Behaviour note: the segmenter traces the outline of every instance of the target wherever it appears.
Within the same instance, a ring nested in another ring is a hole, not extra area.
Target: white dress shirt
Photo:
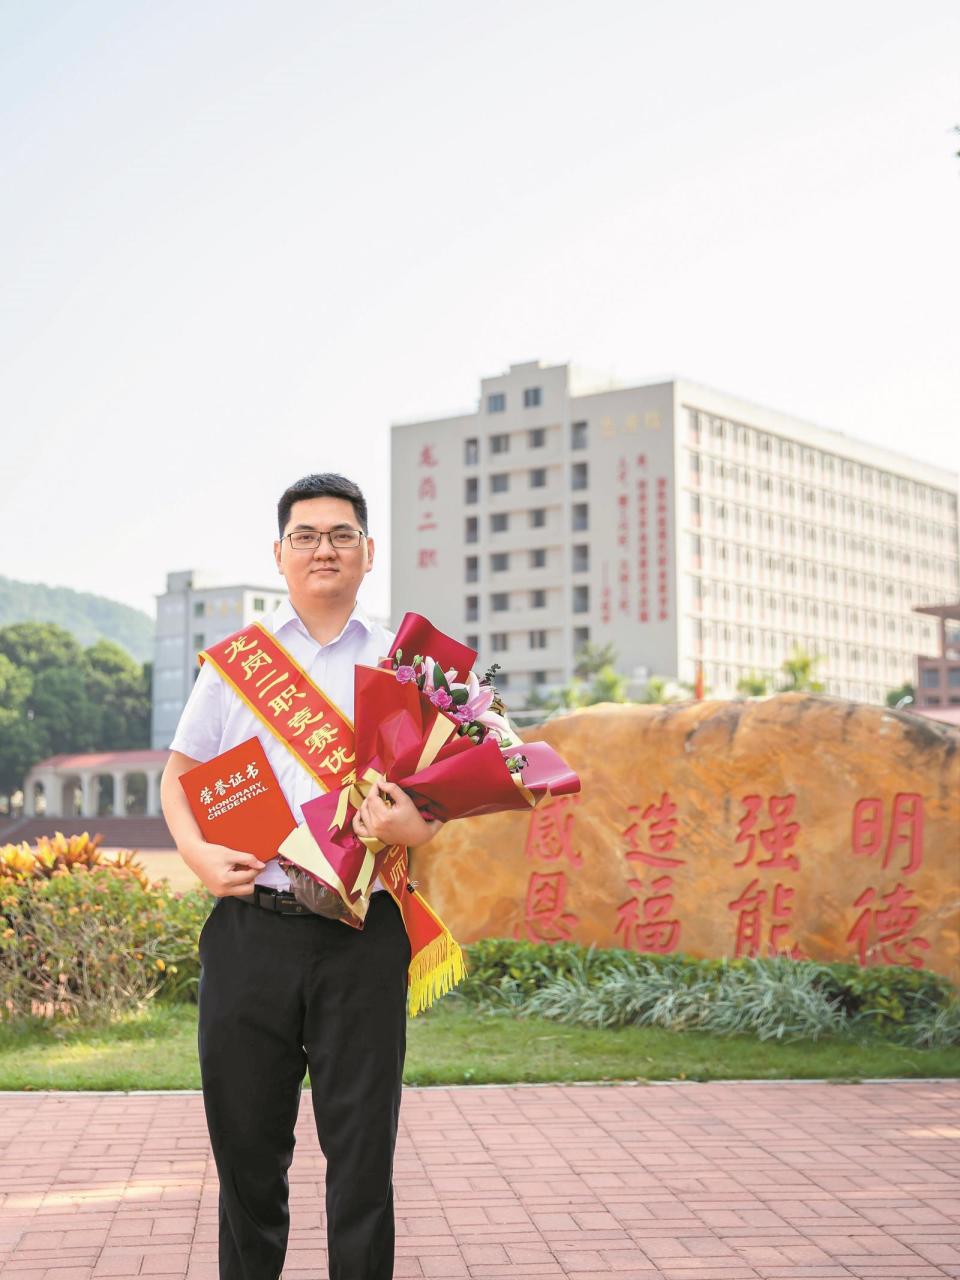
[[[211,662],[204,662],[180,718],[170,749],[203,763],[255,736],[259,739],[298,824],[303,821],[301,806],[324,791],[288,748],[264,728],[261,722],[226,682]],[[262,621],[320,689],[352,720],[354,713],[354,666],[375,665],[390,652],[394,634],[368,619],[357,604],[340,634],[325,645],[312,638],[288,599]],[[254,882],[272,888],[289,889],[289,879],[274,859],[267,863]]]

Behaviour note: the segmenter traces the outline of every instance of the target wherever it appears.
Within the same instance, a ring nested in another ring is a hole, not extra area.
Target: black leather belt
[[[287,915],[315,915],[310,910],[302,905],[291,892],[278,890],[261,885],[255,885],[253,896],[243,896],[240,900],[272,912]]]

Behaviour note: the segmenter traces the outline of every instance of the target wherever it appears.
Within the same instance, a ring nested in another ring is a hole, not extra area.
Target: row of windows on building
[[[948,667],[944,671],[939,667],[925,667],[920,672],[920,687],[925,691],[923,701],[924,705],[942,705],[941,695],[945,694],[945,701],[949,704],[960,704],[960,666]],[[940,678],[945,675],[945,682]],[[931,694],[930,690],[937,691]]]
[[[544,588],[537,588],[524,592],[491,592],[488,598],[489,610],[493,613],[500,613],[524,607],[531,609],[543,609],[547,607],[548,591]],[[590,609],[590,591],[589,584],[576,584],[572,587],[571,598],[572,612],[576,614],[588,613]],[[470,594],[465,597],[465,621],[471,622],[480,620],[480,595]]]
[[[173,685],[179,686],[183,678],[182,664],[179,663],[175,666],[155,666],[153,672],[154,684]],[[181,650],[183,641],[181,636],[177,641]],[[201,643],[197,648],[203,648]]]
[[[507,533],[520,527],[525,514],[527,528],[544,528],[547,522],[547,508],[535,508],[524,512],[493,512],[488,517],[488,529],[491,534]],[[571,528],[575,533],[589,530],[589,505],[585,502],[571,504]],[[466,516],[464,527],[464,541],[469,544],[479,542],[480,530],[479,516]]]
[[[718,519],[737,518],[739,510],[749,516],[750,508],[723,502],[720,497],[748,498],[747,494],[740,495],[737,489],[750,490],[754,509],[760,504],[797,512],[802,506],[804,514],[835,524],[835,516],[845,516],[847,524],[862,528],[893,530],[908,538],[919,538],[935,543],[949,542],[956,539],[956,525],[945,520],[935,520],[925,515],[907,514],[872,501],[862,501],[825,489],[797,485],[762,472],[752,472],[721,463],[708,463],[708,473],[700,473],[698,455],[690,455],[690,482],[697,488],[721,492],[716,500],[707,502],[698,492],[689,494],[689,512],[695,520],[703,514]]]
[[[511,441],[516,439],[516,433],[504,432],[495,432],[488,437],[488,450],[491,455],[503,455],[511,451]],[[578,421],[570,424],[569,442],[571,450],[582,450],[588,448],[588,422]],[[480,441],[478,437],[470,437],[464,440],[464,465],[472,466],[480,463]],[[527,429],[525,435],[527,449],[536,449],[544,447],[547,441],[547,427],[536,427]]]
[[[538,569],[547,567],[547,548],[533,548],[523,552],[493,552],[488,557],[489,569],[491,573],[500,573],[519,568]],[[571,570],[575,573],[590,571],[590,547],[586,544],[574,544],[571,548]],[[481,570],[479,557],[475,555],[465,557],[465,582],[479,582]]]
[[[777,655],[787,655],[795,646],[828,659],[833,670],[868,665],[878,668],[885,666],[890,673],[900,673],[909,659],[901,652],[880,649],[863,643],[832,640],[808,633],[793,634],[749,626],[713,625],[689,618],[687,631],[694,656],[730,658],[735,655],[762,662],[764,653],[772,660]]]
[[[847,608],[831,607],[817,602],[793,598],[768,608],[756,606],[752,615],[720,611],[706,614],[703,619],[704,625],[730,618],[735,621],[803,624],[814,628],[823,636],[857,633],[899,650],[910,649],[917,643],[930,643],[930,633],[919,623],[889,615],[878,615]]]
[[[893,586],[895,580],[904,580],[920,588],[915,591],[901,583],[900,589],[908,603],[923,602],[919,597],[929,593],[925,588],[955,590],[957,583],[957,561],[918,556],[908,551],[880,543],[868,543],[841,534],[825,534],[821,548],[812,545],[804,549],[811,555],[818,549],[827,560],[855,562],[878,569],[877,560],[883,560],[882,578],[885,590]],[[699,568],[703,565],[731,567],[754,579],[765,573],[832,585],[857,588],[861,580],[855,572],[845,571],[840,567],[824,567],[820,561],[778,554],[774,551],[756,550],[754,545],[742,546],[729,539],[715,539],[697,534],[688,534],[687,548],[691,567]],[[847,584],[845,573],[853,580]],[[863,580],[875,580],[868,574]]]
[[[841,603],[854,597],[877,604],[885,604],[888,609],[911,609],[917,592],[911,586],[902,589],[886,581],[882,595],[874,579],[869,593],[860,584],[865,581],[854,574],[842,574],[807,563],[811,591],[819,585],[835,587],[832,592],[818,591],[808,597],[796,594],[785,595],[782,590],[771,592],[734,584],[711,582],[691,575],[687,580],[691,607],[703,613],[736,613],[749,610],[804,613],[813,618],[821,617],[837,621],[846,617],[857,623],[863,618],[887,619],[888,629],[891,622],[902,626],[907,634],[921,627],[932,634],[932,625],[913,617],[904,617],[902,612],[873,614],[859,611],[848,604],[824,602],[824,596],[833,596]]]
[[[224,616],[230,612],[241,612],[241,602],[237,599],[222,599],[218,601],[194,600],[192,610],[194,618],[212,617],[218,614]],[[252,611],[260,613],[266,612],[268,608],[272,611],[284,597],[275,597],[257,596],[252,599]]]
[[[505,412],[508,404],[506,392],[494,392],[487,395],[487,412],[491,414]],[[529,387],[523,389],[522,397],[523,408],[532,408],[539,407],[542,403],[542,387]]]
[[[570,465],[570,488],[575,491],[586,489],[589,483],[588,463],[581,462]],[[511,479],[520,479],[516,473],[501,472],[491,474],[488,478],[490,494],[502,494],[510,491]],[[545,466],[527,469],[526,476],[528,489],[546,488],[548,477],[548,470]],[[475,476],[465,477],[464,499],[467,504],[478,503],[480,495],[480,478]]]
[[[824,539],[832,535],[836,546],[836,522],[825,516],[817,521],[815,513],[808,513],[814,520],[796,520],[790,515],[774,515],[769,512],[727,501],[706,498],[691,492],[688,505],[690,523],[695,527],[709,521],[728,528],[765,531],[770,534],[776,533],[782,538],[787,536]],[[904,518],[891,519],[886,522],[888,539],[895,524],[900,532],[906,522],[905,538],[913,542],[920,541],[949,545],[954,538],[954,531],[947,526],[925,521],[914,521]],[[877,540],[877,530],[870,529],[868,538],[857,539],[854,534],[844,533],[858,549]],[[872,509],[868,517],[854,522],[858,528],[875,524]]]
[[[485,643],[491,652],[500,654],[525,648],[529,651],[546,649],[549,645],[550,637],[559,634],[545,629],[536,629],[526,632],[526,644],[524,645],[522,632],[508,632],[504,631],[490,632]],[[577,626],[572,629],[571,635],[573,656],[577,656],[590,641],[590,628],[586,626]],[[467,634],[464,643],[479,653],[481,649],[481,637],[477,634]]]
[[[758,456],[761,462],[775,460],[780,464],[780,469],[795,474],[819,475],[841,481],[845,491],[850,492],[851,486],[865,493],[895,497],[901,504],[907,503],[924,508],[928,506],[954,514],[957,510],[957,496],[948,491],[899,476],[884,470],[843,458],[825,451],[723,419],[688,410],[688,442],[729,457],[734,454]]]

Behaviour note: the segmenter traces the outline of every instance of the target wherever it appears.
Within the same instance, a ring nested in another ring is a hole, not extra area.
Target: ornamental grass
[[[621,950],[594,950],[567,943],[550,946],[487,938],[468,947],[469,977],[455,997],[491,1014],[546,1018],[563,1024],[597,1028],[656,1027],[672,1031],[697,1031],[720,1035],[750,1035],[762,1040],[816,1040],[822,1037],[875,1035],[923,1048],[944,1048],[960,1044],[960,998],[949,980],[932,972],[901,966],[862,967],[845,964],[823,964],[780,957],[711,960],[681,955],[643,955]]]

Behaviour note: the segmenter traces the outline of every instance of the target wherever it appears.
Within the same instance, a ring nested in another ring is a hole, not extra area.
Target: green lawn
[[[689,1080],[904,1077],[960,1076],[960,1049],[921,1050],[902,1047],[880,1039],[835,1039],[784,1044],[745,1037],[726,1038],[691,1032],[678,1033],[654,1029],[593,1030],[541,1020],[478,1015],[460,1003],[450,1000],[410,1022],[405,1080],[410,1085],[598,1080]],[[0,1089],[178,1089],[199,1087],[196,1047],[196,1010],[194,1006],[158,1004],[122,1023],[100,1029],[35,1026],[0,1028]]]

